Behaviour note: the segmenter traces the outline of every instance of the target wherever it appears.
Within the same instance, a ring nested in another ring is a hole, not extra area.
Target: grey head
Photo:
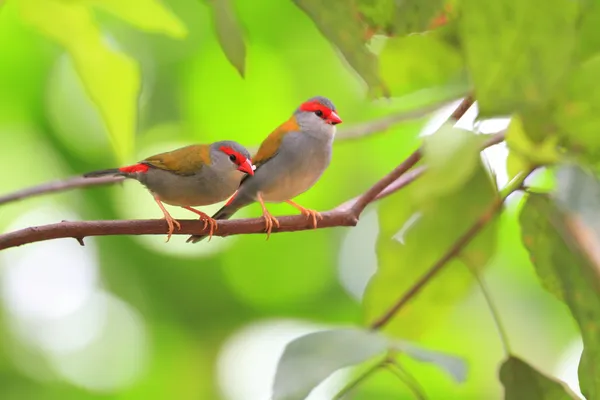
[[[247,149],[237,142],[228,140],[214,142],[210,146],[210,156],[213,167],[224,172],[236,171],[240,171],[249,175],[253,175],[251,156]]]
[[[302,103],[295,112],[294,115],[301,131],[307,133],[312,136],[330,138],[335,134],[336,129],[335,125],[342,122],[341,118],[338,116],[336,108],[330,99],[322,96],[315,96]]]

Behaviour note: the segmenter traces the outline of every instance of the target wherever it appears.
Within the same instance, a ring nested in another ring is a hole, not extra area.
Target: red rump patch
[[[228,206],[232,203],[236,196],[238,192],[237,190],[226,203],[225,206]]]
[[[145,164],[137,164],[120,168],[119,167],[119,171],[126,173],[144,173],[148,171],[149,170],[149,166]]]

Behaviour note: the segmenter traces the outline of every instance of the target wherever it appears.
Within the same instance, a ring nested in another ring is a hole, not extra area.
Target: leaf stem
[[[416,399],[421,400],[426,400],[427,398],[424,389],[412,374],[411,374],[401,366],[397,360],[389,358],[386,366],[388,371],[393,374],[401,380],[409,389],[415,396]]]
[[[493,300],[490,292],[488,287],[483,278],[480,274],[474,267],[469,268],[477,280],[488,307],[491,315],[497,328],[500,339],[507,357],[512,354],[510,346],[509,339],[503,324],[501,320],[500,314]]]
[[[385,358],[375,364],[353,379],[336,394],[331,400],[340,400],[349,393],[356,388],[370,377],[381,368],[385,366],[389,361],[387,355]]]

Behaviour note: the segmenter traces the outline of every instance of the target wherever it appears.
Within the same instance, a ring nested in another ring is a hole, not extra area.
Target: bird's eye
[[[320,110],[316,110],[315,112],[315,116],[316,115],[321,118],[323,117],[323,112]]]
[[[237,158],[235,154],[231,154],[229,157],[229,159],[233,162],[235,162]]]

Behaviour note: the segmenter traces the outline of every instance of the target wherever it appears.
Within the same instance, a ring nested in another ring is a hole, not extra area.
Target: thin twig
[[[371,329],[375,330],[380,329],[386,325],[402,307],[406,304],[425,287],[428,282],[441,271],[446,264],[461,252],[464,248],[480,231],[501,209],[506,198],[512,193],[520,188],[526,178],[533,171],[528,171],[519,174],[509,182],[503,190],[501,194],[481,217],[461,236],[457,240],[454,244],[432,267],[379,318],[374,321],[371,325]]]
[[[387,370],[403,382],[415,396],[419,400],[426,400],[425,392],[423,388],[417,380],[406,370],[400,365],[398,361],[390,357],[385,365]]]
[[[111,177],[111,176],[95,178],[86,178],[78,176],[69,179],[54,181],[28,188],[12,193],[0,197],[0,205],[31,197],[77,188],[96,186],[111,184],[123,181],[126,178],[120,177]]]
[[[457,100],[455,100],[442,102],[432,105],[409,111],[403,111],[364,123],[344,128],[340,128],[339,132],[336,136],[336,140],[349,140],[358,139],[376,132],[382,132],[397,124],[414,120],[427,116],[451,104]]]
[[[495,324],[506,356],[512,355],[509,339],[501,319],[500,314],[494,302],[488,287],[485,281],[479,272],[473,267],[468,267],[474,275],[479,284],[480,288],[491,314]]]
[[[382,360],[375,364],[366,370],[357,377],[351,381],[338,392],[331,400],[341,400],[345,396],[355,389],[362,383],[365,381],[381,368],[388,362],[387,356]]]
[[[473,104],[474,103],[474,99],[472,95],[467,95],[463,100],[450,116],[450,119],[452,119],[456,121],[460,120],[468,110]]]

